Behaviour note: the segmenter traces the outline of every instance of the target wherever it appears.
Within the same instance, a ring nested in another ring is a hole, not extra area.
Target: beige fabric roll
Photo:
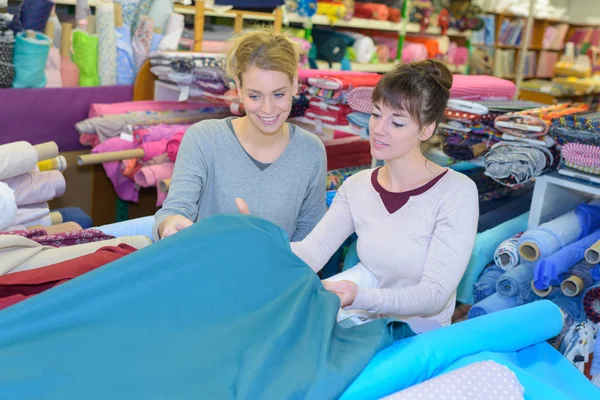
[[[72,246],[58,248],[42,245],[34,241],[24,237],[13,235],[0,235],[0,275],[21,271],[34,269],[65,261],[92,253],[101,248],[107,246],[115,246],[122,243],[128,244],[138,249],[145,247],[153,243],[147,236],[128,236],[115,239]]]

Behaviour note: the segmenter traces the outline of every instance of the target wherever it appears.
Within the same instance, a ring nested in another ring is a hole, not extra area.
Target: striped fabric
[[[563,159],[568,166],[574,165],[582,167],[586,167],[597,170],[600,169],[600,147],[597,146],[575,143],[568,143],[562,147],[561,152]]]

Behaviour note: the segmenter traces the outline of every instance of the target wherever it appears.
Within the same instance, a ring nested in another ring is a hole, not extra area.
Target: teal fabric
[[[457,290],[457,301],[467,304],[474,304],[473,285],[478,279],[485,266],[494,260],[494,253],[498,246],[505,240],[517,234],[526,230],[529,216],[529,211],[515,218],[505,222],[493,228],[477,234],[472,254],[469,263]]]
[[[340,328],[335,321],[339,306],[338,296],[324,290],[318,276],[291,251],[286,233],[271,223],[256,217],[235,215],[218,215],[201,220],[193,226],[119,260],[1,311],[0,320],[0,399],[297,399],[336,399],[377,352],[397,339],[414,335],[405,323],[383,319],[348,329]]]
[[[381,398],[436,376],[443,372],[453,364],[464,358],[484,352],[507,353],[516,352],[554,337],[562,330],[563,318],[559,308],[552,302],[544,300],[506,310],[500,311],[424,333],[398,342],[378,353],[341,397],[340,400],[368,400]],[[538,358],[532,357],[528,360],[532,363],[548,361],[544,354]],[[551,385],[555,383],[549,375],[546,384]]]
[[[514,352],[499,353],[489,352],[482,352],[462,359],[453,364],[442,373],[451,371],[479,361],[492,360],[504,365],[514,372],[525,391],[525,399],[530,400],[565,400],[600,399],[600,389],[593,384],[568,360],[548,343],[543,342]]]

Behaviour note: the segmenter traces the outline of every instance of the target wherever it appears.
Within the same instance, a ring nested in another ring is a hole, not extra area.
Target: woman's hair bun
[[[451,72],[446,65],[439,61],[435,60],[426,60],[415,64],[416,64],[421,68],[425,70],[443,89],[450,90],[452,86],[453,76]]]

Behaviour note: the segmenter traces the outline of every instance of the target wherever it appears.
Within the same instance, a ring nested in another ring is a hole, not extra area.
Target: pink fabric
[[[453,85],[451,89],[451,98],[473,100],[484,100],[488,99],[503,100],[509,100],[513,98],[516,92],[516,85],[511,81],[491,76],[479,75],[453,75]]]
[[[299,79],[305,80],[311,77],[319,75],[326,76],[347,76],[368,75],[378,75],[373,73],[368,72],[352,71],[347,71],[329,70],[327,71],[315,69],[298,69],[298,75]]]
[[[46,80],[46,87],[62,87],[62,80],[60,68],[61,66],[61,58],[60,53],[58,48],[53,47],[49,51],[46,66],[45,72]]]
[[[184,132],[179,132],[172,137],[167,144],[166,148],[167,154],[170,160],[175,161],[180,145],[180,143],[184,134]]]
[[[167,193],[163,193],[159,188],[159,182],[165,179],[168,179],[172,177],[174,162],[168,162],[166,163],[142,167],[134,176],[135,182],[142,187],[157,187],[157,199],[156,206],[160,208],[167,196]]]
[[[352,90],[348,95],[348,103],[351,108],[356,111],[366,113],[371,113],[372,109],[372,99],[373,87],[359,87]]]
[[[134,137],[134,141],[139,144],[146,142],[151,142],[169,139],[179,132],[184,132],[193,124],[160,124],[158,125],[150,126],[146,128],[137,130],[133,132]]]
[[[79,87],[79,71],[77,65],[72,62],[69,57],[65,57],[67,58],[62,58],[60,68],[61,79],[62,83],[62,87]]]
[[[197,109],[214,106],[214,104],[206,102],[200,102],[190,101],[186,102],[166,101],[156,101],[151,100],[147,101],[135,101],[115,103],[106,104],[98,103],[91,104],[89,112],[89,118],[107,115],[120,114],[137,111],[156,111],[179,110]]]
[[[135,187],[135,183],[123,175],[119,171],[120,161],[116,161],[102,164],[107,176],[110,180],[119,198],[125,201],[138,202],[139,194]],[[134,143],[129,141],[123,140],[118,137],[114,137],[103,142],[93,148],[92,153],[100,153],[134,149],[138,146]]]
[[[100,144],[100,140],[96,134],[95,134],[84,133],[79,135],[79,142],[83,145],[94,147]]]
[[[144,155],[143,160],[146,161],[166,153],[166,149],[168,140],[161,140],[154,142],[146,142],[141,144],[140,146],[144,151]]]
[[[406,64],[411,62],[420,61],[426,60],[428,58],[428,54],[426,46],[422,44],[418,43],[414,43],[406,42],[402,52],[402,62]]]
[[[454,59],[453,63],[456,65],[464,65],[468,63],[468,59],[469,55],[468,50],[466,47],[459,46],[461,47],[457,47],[454,57]]]
[[[600,168],[600,147],[598,146],[575,143],[566,143],[561,149],[561,153],[565,161],[581,167]]]
[[[30,172],[3,181],[14,191],[15,199],[17,206],[22,206],[45,202],[61,196],[65,193],[66,185],[65,179],[61,171],[53,170],[52,171]]]
[[[232,46],[232,42],[228,41],[219,41],[204,40],[202,43],[202,52],[215,53],[227,53]]]

